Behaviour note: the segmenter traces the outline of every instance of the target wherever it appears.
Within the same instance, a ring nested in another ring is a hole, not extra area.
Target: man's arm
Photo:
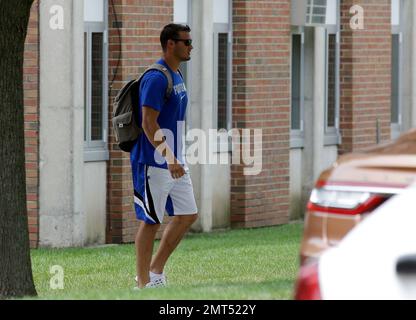
[[[156,132],[161,129],[157,121],[160,112],[150,107],[144,106],[142,108],[142,127],[145,134],[149,141],[157,150],[159,146],[165,151],[162,155],[167,160],[168,168],[173,178],[176,179],[182,177],[185,173],[183,166],[181,165],[175,157],[172,151],[164,140],[160,141],[155,141]]]

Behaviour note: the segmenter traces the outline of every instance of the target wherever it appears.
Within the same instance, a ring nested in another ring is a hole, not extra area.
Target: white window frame
[[[325,51],[326,55],[325,72],[325,103],[324,122],[325,126],[324,137],[324,145],[328,146],[341,144],[340,125],[340,56],[340,37],[341,33],[340,26],[340,2],[341,1],[337,0],[337,14],[336,25],[327,26],[326,31],[326,46]],[[328,89],[329,79],[328,81],[329,73],[329,39],[330,35],[335,35],[336,39],[335,76],[335,127],[328,127]]]
[[[104,1],[104,22],[84,22],[84,36],[87,35],[87,47],[84,51],[86,54],[85,61],[87,62],[85,68],[86,72],[85,79],[86,77],[85,90],[86,94],[85,119],[84,160],[86,162],[101,161],[105,161],[109,160],[108,142],[108,69],[108,5],[107,1]],[[102,111],[102,135],[103,139],[98,141],[93,141],[91,138],[91,107],[92,71],[91,61],[92,59],[92,33],[103,33],[103,65],[102,84],[103,88],[102,97],[103,104]]]
[[[300,35],[301,39],[300,70],[300,85],[299,83],[300,91],[300,111],[299,109],[300,117],[300,129],[292,129],[292,119],[291,117],[290,123],[291,133],[290,146],[292,149],[297,148],[304,148],[304,104],[305,100],[304,91],[304,83],[305,79],[304,75],[305,61],[304,51],[305,51],[304,45],[305,41],[305,35],[303,27],[298,27],[293,29],[292,28],[291,37],[291,62],[290,66],[291,74],[291,83],[293,78],[292,69],[292,62],[293,53],[292,55],[293,45],[293,35]],[[290,116],[292,117],[292,102],[291,107]],[[292,100],[292,85],[291,87],[291,102]]]
[[[218,48],[218,39],[220,33],[228,35],[227,44],[227,94],[226,117],[227,117],[226,124],[226,128],[227,132],[232,129],[232,58],[233,54],[232,49],[232,1],[230,0],[229,3],[229,23],[214,23],[213,28],[213,104],[214,108],[213,113],[213,129],[218,129]],[[227,152],[232,151],[231,138],[227,134],[228,140],[227,145],[223,145],[219,136],[218,144],[220,148],[219,152]]]
[[[214,51],[214,100],[214,128],[218,130],[218,58],[218,44],[219,34],[228,34],[227,45],[227,107],[226,105],[227,111],[227,128],[226,126],[227,131],[231,129],[231,99],[232,97],[231,92],[232,78],[231,76],[232,68],[230,68],[232,62],[230,53],[231,45],[229,27],[227,24],[214,24],[214,46],[213,44]]]
[[[398,123],[391,122],[391,137],[394,139],[400,135],[402,128],[403,123],[402,122],[403,107],[402,102],[402,78],[403,68],[402,64],[403,60],[403,22],[402,24],[403,18],[403,1],[399,1],[399,25],[392,25],[391,32],[391,38],[393,41],[393,35],[397,35],[399,37],[398,60],[399,58],[398,66],[399,66],[397,79],[398,81],[398,111],[397,109],[398,115]]]

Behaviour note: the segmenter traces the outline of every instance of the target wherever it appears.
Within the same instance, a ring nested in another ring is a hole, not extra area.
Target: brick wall
[[[39,96],[38,92],[39,80],[39,30],[38,26],[39,18],[39,2],[35,0],[32,6],[25,45],[24,62],[24,110],[25,132],[26,179],[27,201],[29,232],[30,246],[33,248],[37,247],[39,238],[38,195],[38,188],[39,182],[38,178],[39,150],[38,146],[39,142],[38,136],[39,132]]]
[[[233,128],[263,128],[263,172],[257,176],[243,176],[243,166],[232,165],[231,184],[231,221],[233,227],[251,227],[287,223],[289,213],[289,147],[290,117],[290,0],[261,1],[247,0],[233,0],[233,22],[234,34],[233,57]],[[342,0],[341,69],[341,127],[343,138],[341,153],[360,149],[375,143],[378,122],[382,141],[390,139],[390,62],[391,53],[390,0]],[[111,92],[109,111],[111,121],[112,106],[111,101],[116,93],[128,79],[135,77],[160,56],[159,34],[162,27],[173,19],[173,0],[114,0],[120,26],[121,42],[120,47],[111,1],[109,8],[109,82],[113,79],[120,50],[122,54]],[[38,94],[39,54],[38,1],[34,1],[32,8],[25,48],[24,78],[25,128],[27,199],[31,247],[36,247],[38,242],[38,205],[39,111]],[[133,242],[138,224],[134,216],[130,162],[127,154],[118,150],[111,129],[109,135],[110,160],[108,170],[107,225],[107,243]],[[365,30],[350,30],[350,6],[360,4],[365,9]]]
[[[343,142],[339,153],[354,151],[373,145],[377,142],[377,127],[379,127],[380,141],[390,140],[391,60],[391,0],[342,0],[341,5],[341,66],[340,71],[341,89],[340,124]],[[362,5],[365,17],[363,30],[351,30],[350,25],[350,20],[352,16],[349,12],[352,5]]]
[[[233,0],[233,128],[261,128],[263,132],[263,172],[257,176],[244,176],[242,165],[232,165],[231,172],[231,225],[235,227],[254,227],[287,223],[289,218],[289,138],[290,132],[290,0],[284,0]]]
[[[121,49],[121,58],[115,80],[112,86],[110,101],[111,103],[115,95],[127,80],[137,77],[147,66],[151,64],[161,56],[161,50],[159,38],[163,26],[171,22],[173,15],[173,0],[114,0],[115,9],[119,23],[121,35],[121,45],[120,47],[113,8],[109,1],[109,78],[110,84],[116,71],[118,57]],[[112,130],[109,130],[109,143],[110,159],[108,168],[107,227],[107,243],[133,242],[138,224],[135,217],[133,202],[133,193],[129,155],[120,151],[115,143],[115,139]],[[110,127],[112,127],[111,121],[112,107],[110,102],[109,111]]]

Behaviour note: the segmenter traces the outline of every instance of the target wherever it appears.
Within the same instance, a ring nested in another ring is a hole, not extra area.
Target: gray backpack
[[[138,120],[136,113],[139,107],[139,91],[141,80],[146,73],[151,70],[158,70],[164,74],[168,81],[165,97],[166,102],[169,98],[173,89],[173,82],[172,77],[169,71],[165,66],[158,64],[153,64],[137,79],[129,81],[118,93],[113,102],[113,116],[112,121],[116,139],[119,147],[122,151],[130,152],[138,138],[139,138],[143,131],[141,124],[137,124]]]

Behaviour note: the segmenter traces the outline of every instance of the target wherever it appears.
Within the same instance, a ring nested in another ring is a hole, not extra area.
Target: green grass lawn
[[[189,234],[181,243],[170,259],[165,269],[168,281],[168,287],[133,291],[135,271],[135,253],[133,244],[90,248],[66,249],[42,249],[32,250],[32,265],[35,283],[40,299],[204,299],[290,299],[298,269],[298,254],[303,225],[298,223],[283,226],[254,229],[235,230],[205,234]],[[51,290],[50,279],[54,276],[50,272],[50,268],[55,265],[63,266],[64,273],[64,289]],[[157,240],[155,247],[159,244]]]

